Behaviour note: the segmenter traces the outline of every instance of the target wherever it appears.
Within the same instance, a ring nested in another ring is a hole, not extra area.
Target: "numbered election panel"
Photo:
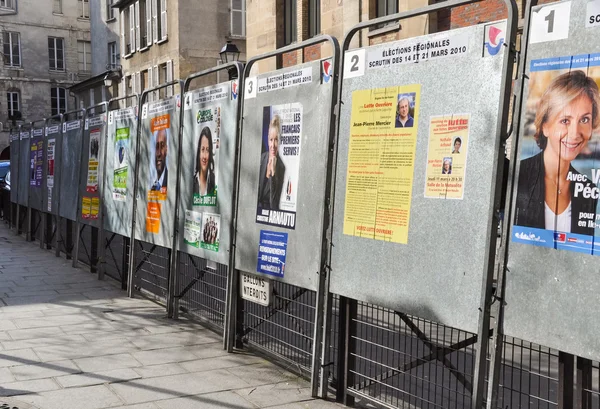
[[[61,166],[62,140],[62,129],[60,117],[55,117],[47,119],[45,129],[45,147],[44,174],[43,189],[42,193],[43,197],[43,211],[54,215],[58,215],[59,191],[59,182],[60,174],[59,170]]]
[[[497,180],[495,172],[500,142],[498,124],[502,98],[503,65],[508,55],[504,42],[507,37],[505,21],[500,21],[345,52],[336,179],[330,292],[415,315],[476,333],[478,320],[482,286],[487,277],[490,229],[493,214],[492,193]]]
[[[237,110],[238,102],[237,81],[223,83],[200,89],[186,92],[183,99],[184,109],[183,115],[184,129],[182,144],[187,148],[182,150],[181,161],[179,207],[179,245],[180,251],[225,265],[229,265],[232,213],[232,200],[234,189],[234,172],[236,148]]]
[[[531,11],[531,35],[529,39],[524,81],[520,127],[518,131],[517,169],[513,189],[513,215],[508,246],[509,255],[506,276],[504,330],[506,334],[590,359],[600,360],[600,352],[597,331],[591,330],[600,327],[600,318],[597,313],[600,306],[600,283],[596,274],[600,267],[600,212],[598,205],[600,178],[600,118],[598,114],[600,74],[600,1],[567,1],[534,7]]]
[[[38,211],[46,211],[43,207],[44,185],[43,181],[45,176],[44,162],[45,158],[45,121],[38,121],[32,125],[30,133],[29,145],[30,149],[28,158],[30,163],[28,202],[31,208]]]
[[[33,166],[30,156],[30,130],[29,126],[22,125],[19,130],[19,136],[20,140],[19,149],[19,171],[17,174],[18,180],[16,180],[18,187],[18,204],[22,206],[28,206],[29,198],[29,187]]]
[[[10,131],[12,132],[9,134],[10,144],[10,154],[11,160],[10,167],[11,177],[10,175],[11,180],[10,201],[13,203],[18,203],[18,181],[20,158],[20,138],[19,131],[15,129]]]
[[[319,283],[326,179],[333,97],[335,93],[331,60],[323,60],[266,73],[246,80],[245,85],[237,225],[235,268],[245,272],[257,274],[316,291]]]
[[[79,178],[81,171],[82,134],[83,130],[83,118],[70,118],[66,117],[63,121],[62,126],[62,144],[61,161],[59,171],[60,175],[59,180],[59,190],[60,194],[59,201],[59,216],[77,222],[79,194]],[[79,112],[72,114],[79,115]]]
[[[103,106],[93,108],[88,108],[84,121],[84,125],[82,141],[82,156],[80,169],[79,182],[78,222],[87,225],[95,227],[100,227],[101,211],[103,203],[101,203],[102,181],[104,165],[107,112],[97,113],[93,113],[104,109]]]
[[[131,235],[133,192],[134,180],[138,106],[132,106],[108,111],[106,146],[105,172],[103,172],[104,184],[102,201],[104,206],[103,221],[104,228],[108,231],[127,237]]]
[[[176,96],[143,104],[141,111],[141,130],[139,139],[138,172],[138,182],[136,194],[137,209],[135,216],[135,239],[160,246],[172,248],[173,244],[176,196],[178,151],[179,147],[180,95]]]

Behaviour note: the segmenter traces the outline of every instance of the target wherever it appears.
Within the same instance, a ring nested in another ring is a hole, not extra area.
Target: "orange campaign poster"
[[[154,234],[158,234],[160,229],[161,203],[153,202],[149,202],[147,207],[146,224],[146,232]]]

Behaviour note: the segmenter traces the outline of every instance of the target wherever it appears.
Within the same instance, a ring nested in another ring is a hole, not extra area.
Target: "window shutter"
[[[140,72],[136,72],[135,75],[135,87],[136,85],[135,91],[137,94],[141,94],[141,77]]]
[[[126,78],[128,77],[123,76],[119,84],[119,93],[117,97],[122,97],[126,96],[126,90],[125,86]]]
[[[134,72],[131,76],[131,90],[132,94],[135,94],[136,92],[135,73]]]
[[[154,87],[153,76],[153,68],[151,65],[148,69],[147,74],[148,84],[147,88],[149,89]],[[154,101],[154,92],[150,92],[148,96],[148,101]]]
[[[159,72],[158,65],[155,65],[153,68],[153,84],[155,87],[159,85],[160,85],[159,80]],[[159,98],[159,91],[154,91],[154,100],[158,100]]]
[[[130,37],[129,42],[130,40],[130,48],[129,53],[134,53],[136,48],[136,44],[135,39],[136,41],[135,19],[135,5],[131,4],[129,8]]]
[[[140,13],[139,2],[138,0],[135,4],[135,21],[136,41],[136,49],[139,51],[141,47],[141,38],[140,21],[141,23],[140,17]]]
[[[167,76],[166,81],[167,83],[173,80],[173,62],[172,60],[168,60],[166,64],[166,74]],[[172,97],[173,95],[173,86],[169,86],[168,88],[167,86],[167,97]]]
[[[161,2],[161,17],[160,15],[161,21],[161,40],[166,40],[167,38],[167,0],[160,0]]]
[[[152,35],[154,43],[155,42],[157,42],[159,38],[158,35],[159,35],[158,30],[158,19],[157,15],[158,11],[158,1],[160,0],[151,0],[152,6],[152,30],[153,35]]]
[[[148,0],[146,0],[146,5],[145,9],[146,13],[146,45],[151,47],[153,39],[152,32],[152,1]]]
[[[120,22],[121,36],[121,50],[122,50],[127,54],[126,40],[125,27],[125,12],[121,12]]]

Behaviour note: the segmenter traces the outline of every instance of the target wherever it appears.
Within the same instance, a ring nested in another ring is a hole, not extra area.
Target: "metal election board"
[[[29,185],[31,176],[32,169],[30,157],[30,147],[29,143],[30,131],[29,126],[22,125],[19,130],[19,136],[20,140],[19,149],[19,172],[17,173],[18,179],[14,181],[18,184],[18,204],[24,206],[28,206]]]
[[[501,136],[499,123],[505,97],[509,54],[504,45],[507,35],[506,21],[478,25],[345,52],[337,155],[330,292],[375,304],[477,333],[483,287],[493,268],[490,243],[497,230],[492,224],[494,207],[493,200]]]
[[[32,123],[32,127],[30,133],[30,148],[29,157],[31,169],[30,168],[29,183],[29,207],[39,211],[43,211],[43,201],[44,191],[43,180],[45,176],[44,166],[45,152],[45,140],[44,136],[45,126],[44,128],[45,121],[37,121]]]
[[[82,119],[68,119],[65,115],[62,126],[62,147],[59,183],[60,198],[59,199],[59,216],[73,221],[77,221],[78,204],[79,196],[79,180],[82,146],[82,139],[83,123]],[[79,110],[76,114],[80,114]]]
[[[43,183],[43,211],[54,215],[58,215],[59,189],[59,180],[60,174],[59,170],[61,166],[62,138],[61,116],[55,116],[46,120],[45,132],[46,136],[45,141],[45,179]]]
[[[598,111],[598,85],[600,81],[600,3],[596,1],[566,1],[533,7],[529,16],[529,30],[522,99],[518,145],[515,152],[517,169],[513,187],[513,215],[508,246],[508,264],[505,276],[504,332],[511,336],[594,360],[600,359],[600,349],[596,328],[600,327],[600,319],[598,315],[600,286],[597,274],[600,267],[600,212],[597,208],[600,182],[600,139]],[[559,156],[561,167],[551,166]]]
[[[18,130],[13,129],[10,134],[10,155],[11,159],[10,170],[11,174],[10,176],[11,182],[10,199],[12,203],[18,203],[18,181],[20,158],[20,136]]]
[[[84,122],[84,126],[81,147],[81,156],[79,180],[78,222],[94,227],[100,227],[103,202],[102,204],[101,200],[103,171],[104,167],[106,128],[106,120],[107,115],[105,109],[106,103],[95,107],[88,108]],[[97,111],[105,111],[100,113]]]
[[[232,217],[232,200],[234,188],[234,168],[235,164],[238,96],[236,92],[232,94],[232,82],[224,82],[213,86],[186,92],[183,99],[183,129],[182,146],[188,147],[181,152],[179,208],[179,250],[183,252],[226,265],[229,265],[231,235],[230,228]]]
[[[135,232],[135,239],[164,247],[172,248],[173,244],[175,207],[176,203],[177,167],[180,117],[180,97],[176,96],[144,104],[141,109],[138,163],[136,164],[138,181],[136,193]]]
[[[108,119],[106,143],[106,154],[104,178],[103,201],[104,205],[103,226],[107,231],[127,237],[131,234],[131,218],[133,198],[133,189],[134,179],[137,126],[137,105],[135,106],[112,110],[108,111]]]
[[[255,273],[308,289],[318,290],[320,276],[328,158],[332,121],[331,110],[335,93],[331,59],[307,63],[245,79],[243,109],[243,121],[239,181],[235,259],[235,269]]]

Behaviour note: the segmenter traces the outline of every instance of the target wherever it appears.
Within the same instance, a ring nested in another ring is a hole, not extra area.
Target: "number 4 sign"
[[[530,43],[537,43],[560,40],[568,38],[569,34],[569,29],[571,2],[568,1],[542,7],[532,12],[531,19]]]

